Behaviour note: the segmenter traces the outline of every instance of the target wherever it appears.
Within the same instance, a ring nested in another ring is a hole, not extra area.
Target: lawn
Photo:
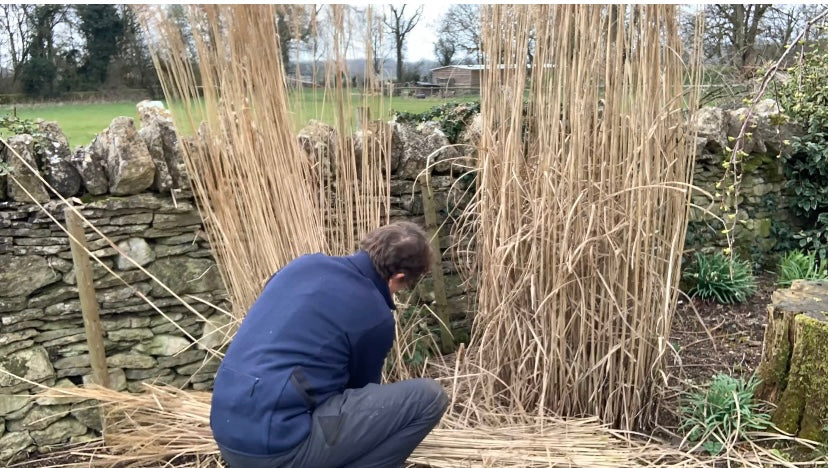
[[[41,118],[48,121],[57,121],[65,133],[72,148],[90,143],[95,135],[108,126],[115,117],[126,116],[136,119],[136,124],[140,126],[135,103],[127,102],[118,103],[96,103],[82,104],[78,103],[21,105],[14,108],[7,106],[0,106],[0,116],[8,115],[15,111],[17,116],[30,119]],[[311,119],[321,120],[332,124],[336,116],[331,95],[326,96],[321,92],[306,91],[292,98],[289,107],[295,128],[299,129]],[[418,99],[403,97],[396,97],[383,103],[375,102],[371,107],[371,118],[390,118],[393,112],[410,112],[419,113],[450,101],[437,98]],[[362,96],[354,95],[351,103],[355,113],[356,108],[363,105]],[[474,96],[450,100],[455,102],[467,102],[477,100]],[[183,133],[189,134],[192,129],[182,128]]]
[[[16,116],[23,118],[32,119],[41,118],[48,121],[57,121],[67,137],[72,148],[89,143],[97,133],[106,128],[115,117],[122,116],[137,118],[135,103],[92,103],[88,104],[72,103],[70,104],[39,104],[16,107]],[[10,115],[14,110],[9,106],[1,106],[0,115]]]

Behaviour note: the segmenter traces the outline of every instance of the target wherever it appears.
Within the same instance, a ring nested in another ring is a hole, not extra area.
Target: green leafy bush
[[[749,432],[766,429],[770,424],[770,416],[762,412],[758,402],[754,400],[754,394],[759,382],[755,375],[747,381],[722,374],[717,374],[706,389],[690,392],[680,410],[682,418],[681,429],[689,441],[699,445],[705,450],[714,455],[720,453],[724,447],[739,440],[746,440]]]
[[[798,250],[796,250],[787,254],[780,259],[779,265],[778,284],[783,287],[789,287],[794,280],[817,280],[828,279],[828,272],[824,266],[820,267],[819,262],[815,253],[808,254]]]
[[[814,252],[823,260],[828,259],[828,94],[828,53],[817,48],[805,52],[801,61],[788,69],[790,79],[780,86],[778,96],[779,101],[787,115],[803,127],[802,135],[790,139],[790,152],[785,157],[785,169],[788,180],[788,190],[793,202],[792,209],[809,227],[794,234],[794,239],[802,249]]]
[[[684,278],[690,286],[687,292],[692,297],[698,297],[704,300],[715,300],[721,303],[728,304],[739,302],[744,302],[755,293],[757,285],[749,262],[730,258],[719,252],[708,254],[697,252],[695,256],[695,260],[684,273]]]

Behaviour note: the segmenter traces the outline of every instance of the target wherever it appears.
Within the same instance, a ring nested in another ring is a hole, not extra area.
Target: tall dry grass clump
[[[469,215],[477,248],[480,308],[474,322],[473,357],[487,371],[468,392],[497,405],[538,414],[593,415],[624,428],[638,427],[647,415],[661,380],[661,360],[668,351],[667,339],[677,299],[680,261],[684,241],[695,141],[684,125],[683,109],[695,106],[696,96],[682,93],[687,64],[682,61],[676,6],[502,5],[486,8],[483,23],[483,47],[488,66],[482,82],[482,132],[478,164],[478,198]]]
[[[257,296],[263,283],[277,268],[300,254],[326,249],[318,211],[306,187],[310,171],[309,162],[302,155],[292,131],[288,113],[281,52],[276,29],[275,7],[256,9],[242,6],[222,7],[205,5],[186,9],[193,43],[185,41],[177,24],[161,8],[144,10],[146,27],[161,38],[151,50],[168,102],[178,103],[174,117],[180,129],[185,121],[199,133],[195,143],[182,145],[200,210],[237,317],[241,317]],[[197,70],[193,65],[189,48],[194,45],[197,55]]]
[[[327,16],[332,22],[328,66],[329,82],[336,83],[329,91],[336,108],[335,136],[327,147],[313,151],[310,159],[299,146],[289,108],[292,98],[287,87],[280,41],[289,41],[293,26],[278,34],[279,13],[292,18],[318,13],[300,5],[198,5],[186,7],[185,25],[162,8],[150,7],[139,9],[145,27],[156,35],[150,49],[167,99],[178,127],[198,129],[196,139],[182,147],[198,204],[237,318],[241,318],[258,296],[265,281],[284,264],[305,253],[321,252],[340,254],[352,252],[362,234],[379,226],[388,201],[387,165],[389,134],[381,125],[366,128],[359,142],[347,137],[354,123],[353,110],[346,78],[343,6],[331,6]]]
[[[334,112],[335,140],[326,155],[317,155],[316,190],[330,252],[339,255],[350,254],[356,249],[360,240],[370,231],[389,221],[390,212],[390,163],[391,129],[385,121],[371,119],[371,110],[382,116],[385,110],[384,87],[376,76],[370,59],[373,47],[370,32],[377,20],[369,7],[364,13],[355,12],[344,5],[330,5],[320,12],[330,27],[316,33],[328,46],[325,68],[325,98],[330,99]],[[361,46],[366,53],[363,86],[353,85],[347,63],[359,39],[359,32],[364,32]]]

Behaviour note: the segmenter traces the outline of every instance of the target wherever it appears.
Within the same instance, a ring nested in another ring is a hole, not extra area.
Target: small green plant
[[[7,115],[0,118],[0,129],[5,130],[13,135],[38,133],[39,129],[37,124],[34,120],[22,118],[12,115]]]
[[[735,258],[731,261],[730,257],[718,252],[711,254],[705,254],[697,252],[695,256],[695,261],[683,275],[690,286],[688,293],[691,297],[698,297],[704,300],[715,300],[724,304],[730,304],[738,302],[745,302],[747,298],[754,294],[757,288],[756,281],[749,263]]]
[[[429,358],[437,354],[436,332],[429,328],[421,307],[413,306],[409,307],[400,307],[401,313],[398,317],[397,324],[398,333],[396,351],[392,352],[390,357],[386,362],[386,371],[392,371],[401,364],[410,369],[421,369]]]
[[[742,377],[738,379],[724,374],[715,375],[706,389],[691,391],[680,411],[682,419],[681,429],[689,441],[701,446],[704,450],[714,455],[720,453],[724,447],[737,441],[747,439],[751,431],[765,430],[770,424],[770,416],[762,412],[759,403],[754,400],[754,393],[760,382],[755,374],[746,382]]]
[[[449,142],[453,144],[458,142],[459,137],[470,121],[480,110],[480,102],[458,103],[450,102],[435,107],[425,112],[417,114],[418,113],[401,112],[397,113],[397,122],[412,122],[416,123],[432,121],[438,122]]]
[[[799,250],[795,250],[787,254],[780,259],[779,265],[778,284],[782,287],[789,287],[794,280],[819,280],[828,279],[828,272],[824,266],[820,267],[816,253],[805,253]]]

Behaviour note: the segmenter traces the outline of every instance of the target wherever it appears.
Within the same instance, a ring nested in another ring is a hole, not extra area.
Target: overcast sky
[[[422,59],[435,60],[434,49],[434,43],[436,39],[436,32],[440,17],[444,14],[450,5],[449,3],[434,2],[424,7],[423,16],[415,28],[411,32],[407,44],[406,61],[416,62]],[[406,8],[406,12],[410,8],[416,9],[417,5],[411,5]]]

